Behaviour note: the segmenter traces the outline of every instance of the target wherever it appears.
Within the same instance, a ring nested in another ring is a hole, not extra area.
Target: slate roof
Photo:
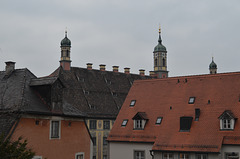
[[[44,101],[36,90],[35,90],[30,86],[41,85],[46,85],[46,84],[50,85],[58,79],[53,77],[41,81],[27,69],[16,69],[9,75],[7,77],[5,71],[0,71],[0,134],[5,133],[3,134],[8,134],[10,130],[21,114],[26,113],[31,114],[54,115],[80,117],[84,117],[85,115],[83,112],[75,108],[70,104],[66,102],[63,102],[62,111],[57,113],[52,111],[49,107]]]
[[[220,120],[219,118],[225,111],[231,114],[235,119],[240,118],[240,72],[234,73],[227,73],[211,75],[204,75],[177,77],[137,81],[133,85],[119,113],[112,129],[107,139],[111,142],[121,141],[122,142],[149,142],[153,143],[152,151],[175,151],[198,152],[204,152],[217,153],[221,151],[222,144],[240,144],[240,129],[239,120],[235,120],[235,126],[234,130],[226,131],[220,130]],[[132,118],[139,112],[145,112],[148,117],[148,121],[145,126],[144,130],[133,130],[133,122]],[[180,118],[185,116],[194,118],[189,132],[180,132]],[[199,120],[195,122],[195,109],[200,109],[200,113]],[[128,119],[128,123],[125,127],[121,126],[123,119]],[[193,104],[189,104],[189,97],[195,97],[195,101]],[[158,117],[163,117],[160,125],[155,124]],[[131,100],[136,100],[135,106],[129,107]]]
[[[86,113],[89,118],[116,118],[117,115],[123,103],[134,80],[147,79],[151,77],[147,76],[142,76],[135,74],[127,74],[119,72],[107,71],[102,71],[93,69],[91,70],[84,68],[75,67],[71,67],[71,71],[65,71],[60,67],[50,75],[46,78],[52,77],[56,77],[60,79],[64,86],[63,100],[72,105],[77,109],[82,111]]]

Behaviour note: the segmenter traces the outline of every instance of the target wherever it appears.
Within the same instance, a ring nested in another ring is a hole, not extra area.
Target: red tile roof
[[[222,144],[240,144],[240,125],[238,120],[235,121],[235,126],[234,130],[224,131],[220,130],[220,121],[219,117],[227,110],[231,111],[233,116],[236,118],[240,118],[240,72],[234,73],[227,73],[211,75],[202,75],[192,76],[174,77],[170,78],[135,81],[121,109],[108,138],[109,141],[143,142],[153,142],[154,144],[152,149],[160,151],[183,151],[206,152],[219,152],[221,148]],[[145,112],[148,118],[144,130],[133,130],[133,122],[132,118],[139,112]],[[180,117],[184,116],[193,117],[190,130],[189,132],[180,132]],[[195,122],[195,109],[200,109],[200,113],[199,120]],[[163,117],[162,121],[160,125],[155,125],[157,117]],[[128,119],[128,124],[124,127],[121,126],[123,119]],[[192,105],[188,103],[190,97],[195,97],[195,101]],[[131,100],[136,100],[135,106],[129,107]]]

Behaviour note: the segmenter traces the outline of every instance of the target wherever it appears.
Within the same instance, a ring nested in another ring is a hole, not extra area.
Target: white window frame
[[[144,129],[146,121],[147,120],[139,119],[135,119],[134,122],[134,129],[136,129],[140,130]]]
[[[206,156],[206,159],[208,159],[208,155],[206,154],[196,154],[196,159],[197,159],[197,156],[200,155],[200,158],[203,159],[204,159],[204,156]]]
[[[174,153],[167,153],[163,153],[163,155],[162,159],[174,159]],[[164,155],[167,155],[167,158],[164,158]],[[172,158],[169,157],[170,154],[172,155]]]
[[[140,159],[145,159],[146,158],[145,155],[145,150],[134,150],[134,159]],[[142,153],[143,151],[143,156],[141,156],[140,154],[140,158],[139,157],[139,156],[137,157],[138,152],[139,153]]]
[[[190,154],[188,153],[180,153],[179,154],[179,159],[190,159]],[[182,154],[183,156],[183,158],[180,157],[181,155]],[[186,155],[188,155],[188,158],[186,158]]]
[[[223,130],[233,130],[234,129],[234,125],[235,123],[234,119],[220,119],[220,129]]]
[[[61,120],[50,120],[50,128],[49,137],[51,140],[54,139],[60,139],[61,137]],[[52,122],[55,122],[53,121],[58,121],[59,123],[59,133],[58,131],[59,136],[57,137],[52,137]]]
[[[79,152],[75,154],[75,159],[77,159],[78,155],[83,155],[83,159],[85,158],[84,152]]]

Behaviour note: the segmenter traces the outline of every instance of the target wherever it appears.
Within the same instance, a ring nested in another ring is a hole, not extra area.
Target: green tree
[[[4,138],[4,135],[1,135],[0,138],[0,159],[32,159],[35,154],[31,149],[27,148],[27,140],[25,140],[23,141],[22,137],[19,137],[18,140],[14,141],[11,141],[10,138]]]

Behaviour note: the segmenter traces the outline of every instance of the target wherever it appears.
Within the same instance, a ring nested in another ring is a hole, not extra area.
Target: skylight
[[[136,100],[131,100],[130,105],[130,106],[134,106],[136,102]]]
[[[189,103],[190,104],[194,104],[195,100],[195,97],[190,97],[189,100],[188,104]]]
[[[124,119],[121,126],[126,126],[128,121],[127,119]]]
[[[162,120],[162,117],[158,117],[155,124],[158,125],[160,125]]]

